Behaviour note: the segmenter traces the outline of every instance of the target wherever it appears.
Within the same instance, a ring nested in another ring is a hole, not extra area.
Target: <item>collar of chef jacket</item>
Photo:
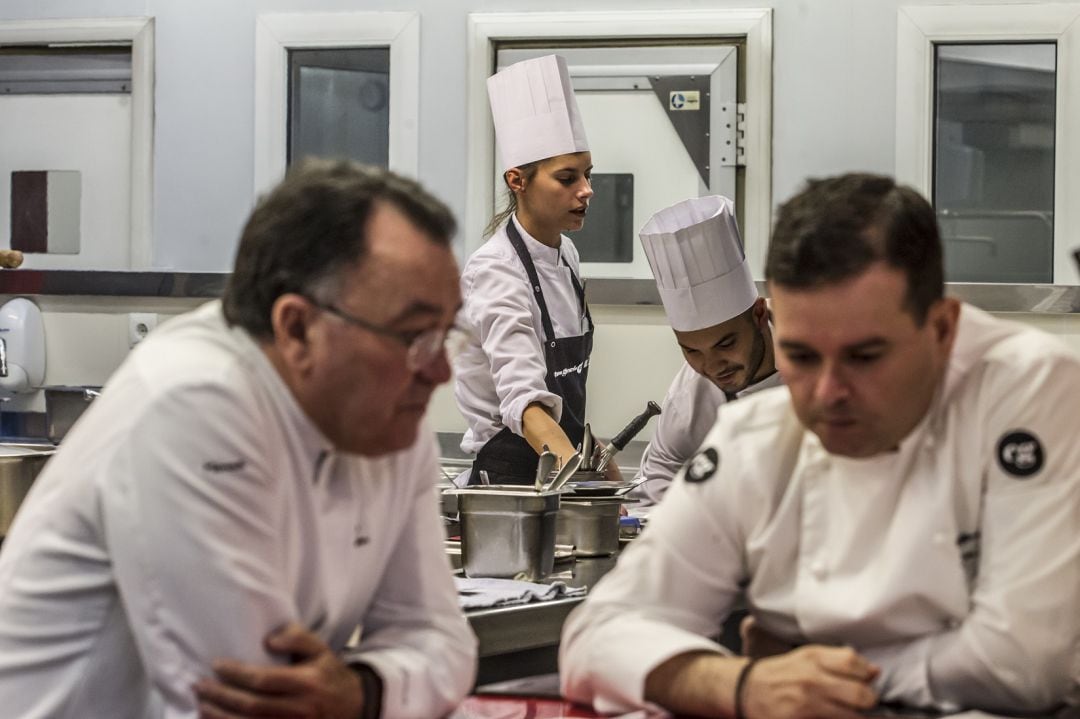
[[[519,232],[526,248],[534,262],[538,262],[558,267],[560,263],[569,239],[562,234],[559,248],[553,248],[539,241],[529,234],[521,224],[514,213],[510,218]],[[571,257],[566,261],[572,265],[573,258]]]
[[[334,446],[303,410],[282,377],[258,344],[247,331],[240,327],[232,327],[231,331],[241,349],[242,353],[261,381],[274,395],[286,411],[291,430],[300,440],[303,446],[317,465],[321,465],[322,459],[336,451]],[[318,477],[315,473],[312,480]]]

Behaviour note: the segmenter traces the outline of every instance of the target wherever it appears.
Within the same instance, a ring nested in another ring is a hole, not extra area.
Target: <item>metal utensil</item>
[[[597,463],[596,470],[601,472],[605,471],[612,458],[624,448],[626,444],[644,428],[650,418],[661,413],[661,408],[654,402],[650,400],[643,412],[632,419],[604,448]]]
[[[591,431],[590,424],[586,423],[584,427],[584,431],[581,449],[583,460],[580,469],[588,470],[593,468],[592,465],[594,446],[593,437]]]
[[[613,494],[613,496],[623,496],[640,485],[650,480],[647,476],[646,476],[618,489]]]
[[[481,484],[487,486],[491,484],[488,474],[486,470],[479,470],[479,475]]]
[[[607,481],[608,480],[575,481],[572,485],[572,497],[606,498],[623,496],[640,485],[657,477],[641,478],[630,483]],[[578,477],[582,473],[579,469]]]
[[[544,486],[558,457],[544,445],[544,451],[540,454],[538,464],[535,480],[535,490],[539,492],[543,491]]]
[[[566,462],[552,481],[548,485],[544,487],[544,491],[555,491],[561,488],[580,467],[582,460],[582,456],[580,452],[575,452]]]

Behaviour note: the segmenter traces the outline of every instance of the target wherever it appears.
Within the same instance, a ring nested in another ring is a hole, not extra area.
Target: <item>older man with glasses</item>
[[[447,208],[411,181],[342,161],[303,163],[256,207],[244,231],[225,298],[167,323],[133,352],[45,469],[16,519],[0,556],[0,703],[5,717],[233,717],[237,716],[432,717],[446,713],[468,691],[474,677],[475,640],[460,612],[443,548],[435,494],[436,448],[422,420],[432,391],[451,376],[444,346],[460,304],[457,267],[449,243],[455,224]]]

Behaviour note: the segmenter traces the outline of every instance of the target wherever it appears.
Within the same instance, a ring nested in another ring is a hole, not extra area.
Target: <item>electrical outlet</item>
[[[158,316],[154,313],[130,313],[128,316],[128,331],[129,347],[133,348],[140,342],[156,327]]]

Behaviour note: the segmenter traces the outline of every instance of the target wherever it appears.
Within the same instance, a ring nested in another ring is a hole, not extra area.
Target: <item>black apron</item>
[[[575,447],[583,440],[588,367],[592,346],[593,325],[582,285],[565,260],[576,293],[583,309],[588,329],[584,335],[555,339],[555,334],[534,264],[511,217],[506,226],[507,235],[525,269],[540,311],[543,334],[541,338],[547,370],[545,381],[548,391],[561,397],[563,402],[560,426]],[[539,458],[537,453],[523,438],[505,427],[480,449],[473,464],[470,485],[480,484],[479,471],[486,470],[491,484],[533,484]]]

